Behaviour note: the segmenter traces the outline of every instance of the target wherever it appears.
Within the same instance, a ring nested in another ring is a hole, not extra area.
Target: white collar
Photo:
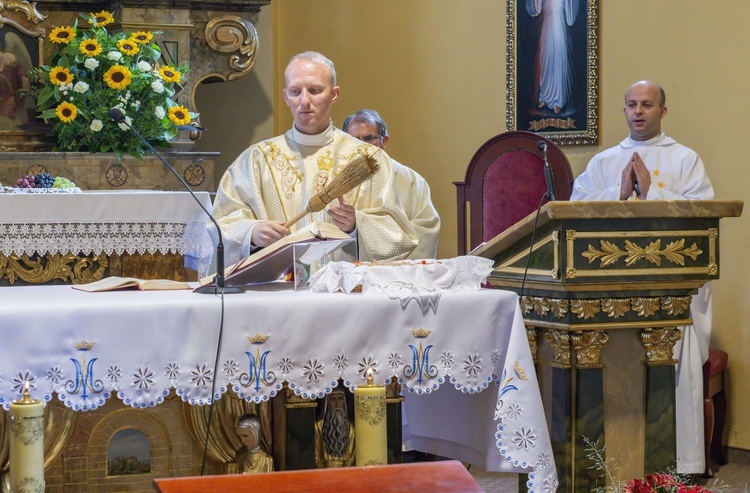
[[[334,140],[334,128],[332,122],[330,122],[328,127],[322,133],[310,135],[299,132],[293,124],[292,137],[294,142],[300,145],[306,146],[319,147],[329,144]]]
[[[629,147],[652,147],[659,146],[666,139],[666,135],[663,131],[659,131],[661,132],[656,136],[651,139],[645,141],[641,141],[633,140],[631,136],[629,135],[626,140],[628,141]]]

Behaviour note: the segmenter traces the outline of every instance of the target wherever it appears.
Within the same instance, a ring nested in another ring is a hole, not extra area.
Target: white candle
[[[31,492],[44,491],[45,486],[44,475],[44,422],[43,413],[44,405],[41,401],[31,398],[27,382],[22,399],[13,401],[10,405],[11,430],[10,453],[10,470],[11,492]]]
[[[355,460],[356,466],[387,465],[387,437],[386,414],[386,400],[385,387],[381,385],[373,385],[372,370],[368,370],[367,377],[367,382],[365,386],[356,387],[354,392],[355,418]]]

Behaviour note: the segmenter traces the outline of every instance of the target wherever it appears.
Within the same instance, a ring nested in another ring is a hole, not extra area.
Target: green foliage
[[[170,67],[175,80],[167,81],[156,65],[161,56],[159,45],[151,42],[152,33],[136,33],[108,32],[103,23],[99,24],[93,20],[99,13],[80,16],[93,24],[89,29],[79,30],[76,25],[68,28],[71,35],[67,44],[55,37],[55,29],[49,36],[54,48],[48,65],[32,69],[28,73],[32,88],[30,93],[36,97],[38,115],[52,124],[52,130],[57,139],[55,150],[67,151],[114,152],[119,157],[126,153],[138,157],[146,152],[146,147],[126,125],[115,123],[109,115],[111,109],[117,107],[126,115],[127,120],[151,145],[169,148],[168,141],[178,134],[177,123],[169,118],[168,108],[178,105],[173,98],[188,69],[187,66]],[[113,88],[105,79],[105,74],[116,65],[124,67],[120,75],[129,73],[130,82],[126,84],[126,76],[114,81],[122,86]],[[75,105],[76,117],[67,123],[60,118],[58,109],[63,102]],[[50,78],[50,71],[68,69],[70,76],[68,83],[54,84]],[[83,43],[95,41],[102,49],[97,55],[80,49]],[[137,53],[127,54],[128,50],[117,46],[123,39],[139,49]],[[192,118],[198,116],[184,109],[184,113]],[[134,40],[135,34],[141,34],[144,39]]]

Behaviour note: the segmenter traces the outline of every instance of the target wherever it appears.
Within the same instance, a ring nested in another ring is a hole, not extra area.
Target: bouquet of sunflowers
[[[91,25],[87,30],[79,30],[77,25],[55,27],[48,36],[54,48],[48,64],[28,71],[40,117],[52,122],[52,131],[57,139],[55,150],[69,151],[112,152],[119,157],[127,153],[140,158],[147,148],[129,128],[132,124],[144,138],[154,146],[169,147],[169,140],[177,135],[179,125],[188,125],[197,114],[176,103],[173,98],[187,69],[185,66],[157,66],[162,52],[158,46],[151,43],[154,33],[141,31],[129,34],[107,31],[106,26],[114,22],[113,14],[103,11],[80,16]],[[117,107],[125,116],[125,123],[117,123],[110,118],[110,111]]]

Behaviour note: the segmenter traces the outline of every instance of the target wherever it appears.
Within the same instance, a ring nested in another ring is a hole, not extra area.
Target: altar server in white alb
[[[417,234],[419,242],[417,246],[408,257],[412,259],[431,259],[436,257],[441,222],[430,196],[430,188],[426,180],[417,172],[391,158],[395,175],[396,186],[400,201]],[[363,109],[347,117],[342,126],[342,130],[363,141],[385,150],[390,140],[385,122],[375,110]]]
[[[714,191],[699,155],[661,132],[661,120],[667,114],[666,97],[663,89],[652,81],[639,81],[629,87],[625,95],[624,113],[631,134],[621,143],[594,156],[583,173],[575,180],[571,200],[624,200],[635,199],[650,200],[713,199]],[[712,323],[710,284],[706,284],[693,298],[690,311],[695,325],[683,328],[683,337],[675,346],[675,358],[679,360],[676,370],[677,431],[676,441],[678,473],[703,473],[705,468],[704,446],[702,365],[707,359]]]
[[[283,135],[255,144],[243,152],[227,170],[220,182],[214,204],[213,214],[219,223],[224,236],[226,264],[230,265],[259,248],[267,246],[290,233],[284,223],[306,208],[311,195],[324,187],[352,160],[365,153],[372,156],[381,167],[372,177],[319,212],[307,214],[304,219],[291,228],[296,229],[312,221],[329,221],[358,239],[360,260],[390,260],[406,258],[417,246],[417,236],[398,199],[391,160],[384,151],[369,145],[333,127],[330,115],[331,107],[339,97],[340,89],[336,84],[336,74],[333,62],[318,52],[304,52],[292,58],[285,71],[284,99],[291,111],[294,121],[293,127]],[[210,227],[212,236],[216,242],[216,232]]]

